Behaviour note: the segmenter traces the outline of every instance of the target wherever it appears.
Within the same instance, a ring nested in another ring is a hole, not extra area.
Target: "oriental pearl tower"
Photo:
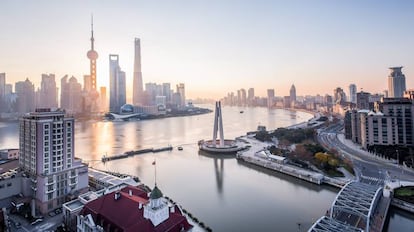
[[[92,16],[91,23],[91,51],[90,49],[87,53],[87,56],[90,61],[90,69],[91,87],[92,91],[97,93],[96,88],[96,61],[98,57],[98,53],[94,50],[94,45],[93,26],[93,18]]]

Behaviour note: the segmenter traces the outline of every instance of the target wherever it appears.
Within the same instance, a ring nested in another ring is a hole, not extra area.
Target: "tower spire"
[[[93,14],[91,14],[91,50],[94,50],[94,43],[93,28]]]

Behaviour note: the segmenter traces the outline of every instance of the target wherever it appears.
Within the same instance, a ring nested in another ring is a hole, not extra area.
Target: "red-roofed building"
[[[177,205],[169,205],[166,199],[162,195],[161,191],[155,186],[153,191],[150,194],[139,188],[132,186],[127,186],[119,191],[110,193],[88,203],[84,207],[78,216],[77,227],[77,232],[89,231],[91,232],[96,231],[100,232],[105,231],[134,232],[139,231],[147,232],[154,231],[158,232],[165,231],[177,232],[184,231],[191,231],[193,226],[189,224],[185,216],[183,216]]]

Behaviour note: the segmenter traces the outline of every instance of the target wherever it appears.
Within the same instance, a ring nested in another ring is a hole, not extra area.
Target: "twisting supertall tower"
[[[88,59],[90,59],[90,71],[91,87],[92,91],[96,91],[96,61],[98,57],[98,53],[94,50],[94,45],[93,26],[93,17],[92,15],[91,22],[91,50],[88,51],[87,54]]]
[[[143,105],[143,84],[141,68],[140,42],[140,38],[135,38],[135,50],[134,65],[133,86],[133,104],[136,105]]]

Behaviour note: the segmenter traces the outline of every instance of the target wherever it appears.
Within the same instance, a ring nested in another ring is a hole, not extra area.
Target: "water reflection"
[[[198,154],[202,156],[208,157],[213,159],[216,182],[218,193],[221,195],[223,191],[224,167],[224,160],[227,159],[234,159],[235,157],[235,155],[221,154],[211,154],[207,152],[199,150]]]

